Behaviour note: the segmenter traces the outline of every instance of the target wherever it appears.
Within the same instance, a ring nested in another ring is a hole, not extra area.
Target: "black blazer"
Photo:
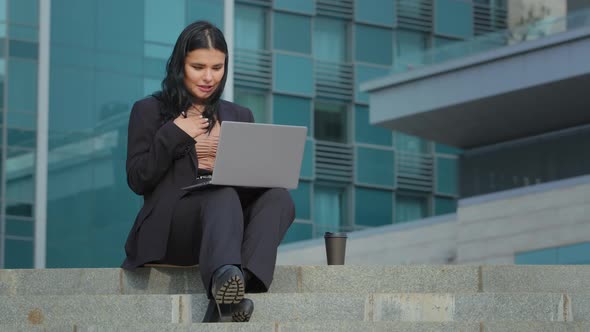
[[[198,164],[194,139],[174,124],[172,119],[163,124],[160,112],[160,103],[155,97],[148,97],[136,102],[131,111],[129,123],[126,168],[128,185],[136,194],[144,196],[144,203],[138,214],[130,231],[125,246],[126,258],[121,267],[130,269],[140,266],[148,262],[162,259],[165,254],[171,220],[175,204],[185,193],[179,188],[192,184],[197,175]],[[253,114],[250,110],[233,103],[221,100],[217,114],[220,121],[254,122]]]

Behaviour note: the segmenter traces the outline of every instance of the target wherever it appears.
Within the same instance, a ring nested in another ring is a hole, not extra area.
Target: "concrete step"
[[[255,305],[255,311],[251,322],[313,322],[330,320],[341,321],[468,322],[519,321],[590,321],[590,293],[579,293],[568,295],[557,293],[418,293],[383,294],[311,293],[274,294],[249,294]],[[106,322],[147,323],[191,323],[200,322],[205,313],[207,301],[203,294],[191,295],[48,295],[0,296],[0,324],[100,324]]]
[[[327,332],[331,331],[344,332],[441,332],[512,332],[516,331],[523,332],[585,332],[590,331],[590,322],[485,322],[481,323],[475,322],[351,322],[327,321],[325,322],[248,323],[200,324],[140,324],[126,325],[106,324],[92,325],[80,324],[34,325],[0,325],[0,330],[4,332],[22,332],[26,331],[41,332],[149,332],[157,331],[166,332],[227,332],[231,331],[250,332]]]
[[[418,266],[414,265],[392,266],[278,266],[275,272],[274,281],[270,289],[270,293],[356,293],[360,294],[408,292],[419,293],[489,292],[561,292],[568,293],[587,292],[590,288],[590,266],[515,266],[438,265]],[[106,269],[53,269],[31,270],[0,270],[0,295],[43,295],[94,294],[98,295],[113,294],[203,294],[204,290],[200,278],[198,268],[140,268],[133,272],[116,268]]]

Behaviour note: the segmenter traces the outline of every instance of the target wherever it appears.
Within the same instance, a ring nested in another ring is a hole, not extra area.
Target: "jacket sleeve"
[[[187,153],[194,141],[192,137],[183,131],[171,121],[161,125],[158,105],[154,102],[139,101],[135,103],[132,109],[129,122],[126,167],[128,186],[139,195],[143,195],[152,191],[170,168],[175,160]]]

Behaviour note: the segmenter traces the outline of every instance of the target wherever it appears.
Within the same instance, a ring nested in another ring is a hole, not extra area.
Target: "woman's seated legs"
[[[276,262],[277,248],[295,217],[295,208],[291,197],[287,190],[278,188],[270,189],[246,189],[238,190],[242,204],[247,203],[244,208],[245,227],[241,251],[242,255],[242,266],[245,273],[247,292],[264,292],[268,290],[272,281]]]

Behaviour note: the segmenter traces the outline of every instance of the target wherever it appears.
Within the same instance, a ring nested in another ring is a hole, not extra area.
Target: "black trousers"
[[[245,273],[251,277],[246,279],[246,292],[266,292],[271,284],[276,262],[277,248],[295,217],[295,209],[290,194],[284,189],[275,188],[269,189],[225,187],[212,187],[187,194],[177,203],[171,224],[166,255],[159,263],[179,265],[193,265],[198,264],[205,289],[209,292],[212,274],[218,268],[227,264],[240,266]]]

